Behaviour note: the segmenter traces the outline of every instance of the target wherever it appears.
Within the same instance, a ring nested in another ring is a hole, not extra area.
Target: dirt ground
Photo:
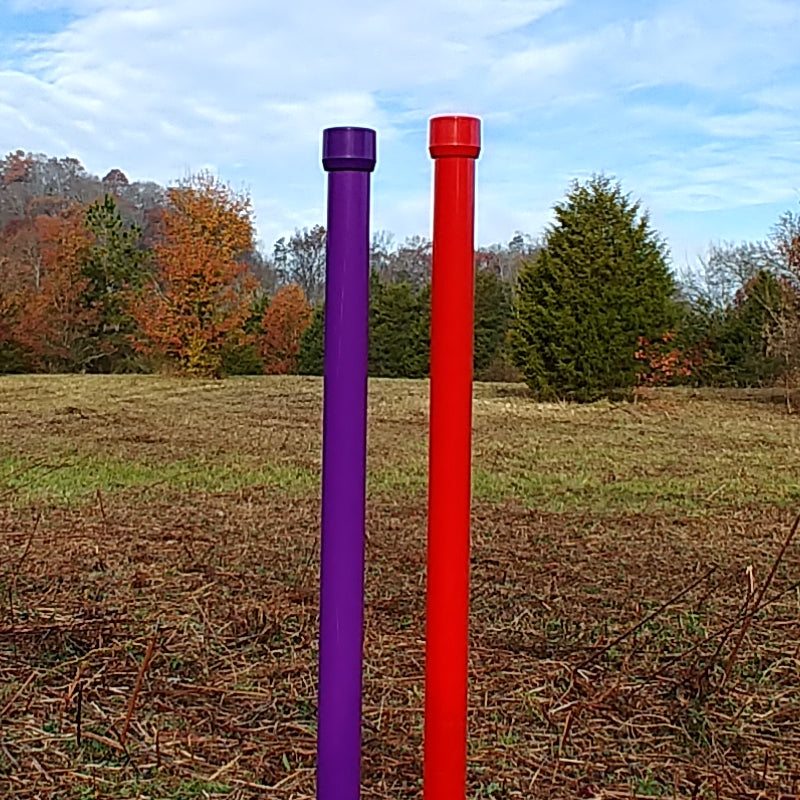
[[[314,790],[319,505],[314,488],[278,470],[233,490],[208,490],[199,476],[183,483],[114,472],[120,488],[96,484],[98,458],[128,459],[165,473],[211,446],[203,425],[186,425],[178,436],[161,415],[169,404],[142,397],[111,409],[108,394],[89,403],[79,382],[35,402],[17,386],[2,387],[1,452],[7,459],[0,486],[0,795],[11,798],[312,798]],[[732,453],[740,446],[754,453],[753,481],[774,469],[782,494],[759,503],[714,491],[748,475],[724,463],[690,505],[679,498],[662,507],[634,482],[624,504],[608,504],[608,489],[574,497],[546,510],[528,494],[476,497],[473,510],[469,775],[469,798],[800,798],[800,546],[791,494],[798,481],[796,421],[780,410],[670,399],[663,407],[581,410],[531,408],[531,419],[550,418],[553,429],[608,452],[608,427],[632,424],[646,438],[704,415],[709,433],[723,427]],[[364,692],[363,797],[374,800],[420,797],[424,643],[425,500],[416,483],[377,484],[370,492]],[[424,449],[424,388],[410,388],[400,411],[378,392],[372,448],[403,437],[403,464],[412,474]],[[297,460],[282,467],[314,469],[319,391],[288,409],[284,383],[258,424],[288,429],[281,448]],[[235,386],[202,407],[218,438],[215,452],[251,469],[248,438],[233,421]],[[528,400],[477,394],[476,450],[491,451],[493,415],[500,404],[524,427]],[[56,466],[68,458],[83,491],[70,493],[45,477],[47,455]],[[653,444],[640,450],[641,472],[658,481]],[[509,459],[483,462],[487,474],[509,475],[518,467]],[[539,439],[529,452],[568,461],[571,456]],[[659,445],[666,465],[683,446],[677,432]],[[607,484],[623,482],[636,453],[623,457]],[[96,426],[91,414],[117,414],[116,427]],[[619,443],[630,440],[632,427],[618,430]],[[400,467],[386,462],[387,476]]]

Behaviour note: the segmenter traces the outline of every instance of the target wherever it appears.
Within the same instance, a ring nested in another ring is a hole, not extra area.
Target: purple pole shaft
[[[317,755],[317,800],[358,800],[360,795],[361,708],[363,635],[368,323],[370,174],[376,163],[376,133],[365,128],[331,128],[323,133],[323,166],[329,174],[328,182],[323,433],[319,685]]]

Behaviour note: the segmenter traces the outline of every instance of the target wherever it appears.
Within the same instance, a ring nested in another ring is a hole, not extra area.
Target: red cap
[[[481,148],[481,120],[476,117],[455,115],[435,117],[430,120],[430,139],[429,150],[432,158],[449,157],[464,157],[477,158]]]

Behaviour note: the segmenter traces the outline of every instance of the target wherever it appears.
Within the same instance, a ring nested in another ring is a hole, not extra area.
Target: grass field
[[[314,779],[321,379],[247,378],[207,383],[141,376],[7,376],[0,378],[0,796],[14,798],[312,798]],[[475,386],[472,621],[469,770],[470,798],[800,798],[800,537],[792,534],[800,506],[800,419],[764,395],[664,390],[633,404],[536,404],[516,385]],[[427,382],[376,380],[370,382],[367,613],[365,659],[364,799],[420,797],[423,667]]]

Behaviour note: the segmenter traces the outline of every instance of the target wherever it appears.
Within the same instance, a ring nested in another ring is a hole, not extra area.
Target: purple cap
[[[322,164],[326,171],[346,170],[372,172],[376,163],[376,131],[371,129],[356,127],[338,127],[323,130]]]

